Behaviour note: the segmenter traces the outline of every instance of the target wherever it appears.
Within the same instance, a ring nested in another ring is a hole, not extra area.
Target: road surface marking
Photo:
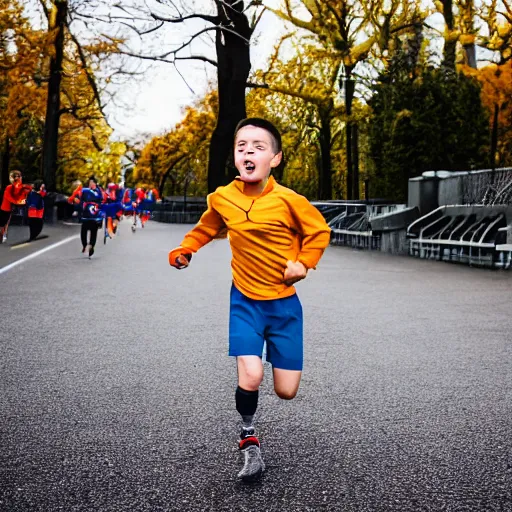
[[[22,243],[12,246],[11,245],[11,250],[14,250],[20,248],[25,247],[29,245],[29,242],[24,242],[26,243]]]
[[[79,238],[79,235],[74,235],[42,249],[10,264],[4,267],[0,268],[0,274],[2,274],[21,264],[42,254],[59,246]]]

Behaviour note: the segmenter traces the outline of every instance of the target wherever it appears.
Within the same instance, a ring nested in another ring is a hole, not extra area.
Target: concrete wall
[[[440,179],[436,177],[430,178],[418,177],[409,180],[408,189],[408,197],[407,206],[412,208],[417,207],[421,215],[423,215],[435,209],[439,206],[438,197],[438,188]]]
[[[406,237],[406,228],[394,231],[382,232],[380,239],[380,248],[381,252],[400,255],[405,255],[409,253],[408,241]]]
[[[408,241],[406,235],[407,227],[413,222],[421,216],[418,207],[415,206],[391,213],[374,217],[370,219],[371,228],[374,235],[380,237],[380,251],[393,254],[408,254]]]

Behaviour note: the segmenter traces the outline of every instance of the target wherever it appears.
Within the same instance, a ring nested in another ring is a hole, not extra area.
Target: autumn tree
[[[184,183],[192,181],[189,191],[193,195],[204,195],[207,191],[207,168],[208,153],[218,114],[218,98],[216,92],[211,92],[194,105],[186,108],[183,120],[179,123],[169,132],[163,135],[152,138],[150,142],[144,146],[138,159],[133,173],[132,180],[136,184],[158,188],[161,196],[167,195],[176,195],[179,187],[183,188]]]
[[[392,0],[388,3],[381,0],[373,0],[369,2],[361,2],[353,0],[320,0],[313,2],[302,0],[298,2],[283,0],[281,9],[269,9],[281,18],[300,29],[314,35],[319,47],[331,54],[336,53],[342,61],[342,72],[339,77],[339,90],[344,90],[345,118],[345,132],[347,195],[349,199],[359,197],[359,179],[353,156],[354,151],[353,142],[354,122],[352,111],[355,89],[354,74],[357,66],[364,62],[372,49],[378,46],[386,53],[389,40],[395,35],[410,29],[417,23],[418,10],[415,3],[408,0]]]
[[[311,199],[317,199],[319,187],[319,170],[321,166],[320,147],[318,141],[318,132],[315,121],[317,121],[317,109],[312,103],[308,103],[298,96],[291,96],[278,93],[266,88],[255,88],[250,91],[247,97],[247,108],[248,116],[262,117],[272,122],[280,131],[282,139],[284,164],[273,170],[272,173],[278,182]]]
[[[475,25],[476,15],[475,0],[457,0],[459,11],[459,25],[460,35],[459,40],[462,46],[464,54],[463,58],[466,66],[476,69],[477,67],[477,62],[476,47],[478,30]]]
[[[41,46],[42,41],[39,35],[31,29],[27,19],[23,15],[22,6],[15,0],[0,0],[0,152],[2,164],[1,179],[1,184],[4,188],[8,182],[8,178],[10,162],[13,156],[14,143],[18,133],[30,143],[37,138],[36,133],[38,129],[37,123],[30,115],[25,112],[25,108],[32,109],[34,97],[30,93],[30,83],[37,74],[40,68],[40,61],[37,51]]]
[[[443,66],[455,72],[457,64],[462,64],[473,69],[477,69],[477,48],[484,48],[499,55],[498,63],[502,64],[512,57],[512,1],[506,0],[449,0],[432,1],[436,9],[443,17],[444,22],[443,39]]]
[[[56,184],[57,158],[59,130],[61,85],[63,70],[64,50],[65,32],[67,24],[68,0],[53,0],[49,6],[42,0],[40,0],[48,20],[48,30],[51,40],[49,51],[49,74],[47,96],[47,103],[43,141],[42,161],[43,177],[47,187],[51,191],[55,190]]]
[[[112,130],[107,124],[104,109],[105,98],[99,86],[96,73],[108,78],[108,72],[100,68],[106,57],[115,54],[118,41],[92,37],[89,29],[86,40],[80,42],[70,28],[72,22],[76,20],[76,2],[69,0],[39,0],[35,5],[40,7],[47,24],[46,29],[35,30],[26,21],[22,32],[11,44],[16,61],[11,71],[12,83],[8,103],[9,119],[18,120],[10,123],[8,127],[11,137],[29,134],[34,144],[30,144],[32,154],[37,155],[39,164],[48,189],[53,190],[67,186],[67,174],[85,162],[85,154],[92,149],[100,153],[105,147]],[[112,75],[119,74],[121,67],[110,70]],[[8,5],[16,6],[16,1],[7,1]],[[31,165],[26,159],[22,163]]]
[[[139,59],[166,62],[176,66],[182,61],[198,61],[214,66],[217,74],[218,108],[218,117],[209,148],[208,169],[208,190],[213,191],[219,186],[229,181],[233,176],[226,165],[232,145],[232,141],[236,124],[246,116],[245,101],[247,81],[251,67],[250,56],[250,41],[256,26],[264,10],[260,2],[246,2],[239,0],[213,0],[205,6],[205,12],[198,12],[189,5],[172,2],[166,4],[157,1],[144,3],[121,2],[115,5],[116,12],[108,15],[108,20],[121,22],[130,26],[140,37],[144,51],[135,50],[127,43],[123,48],[123,53]],[[192,34],[177,44],[169,46],[165,36],[167,27],[179,24],[185,29],[189,26],[193,27]],[[206,47],[204,52],[197,52],[193,49],[199,40],[205,42]],[[214,42],[203,39],[210,34],[214,34]],[[160,42],[158,48],[150,43],[156,39]],[[211,52],[212,45],[216,49]]]
[[[483,0],[480,12],[480,18],[484,21],[488,33],[480,38],[480,45],[490,51],[497,56],[496,64],[501,65],[512,59],[512,0]]]
[[[84,160],[81,166],[75,166],[73,176],[84,183],[86,183],[89,176],[94,175],[102,186],[105,187],[111,182],[117,183],[121,182],[122,164],[121,160],[127,150],[126,143],[117,141],[106,144],[102,151],[97,151],[94,147],[83,155]]]
[[[512,92],[510,86],[512,78],[509,65],[512,61],[512,2],[508,0],[486,0],[479,3],[478,16],[487,30],[475,35],[475,44],[491,52],[491,58],[492,62],[480,69],[472,69],[476,66],[462,66],[462,71],[470,76],[476,77],[482,85],[481,100],[487,108],[490,114],[490,144],[488,165],[493,169],[497,166],[508,165],[512,164],[511,155],[511,96]],[[465,2],[459,0],[462,4],[471,2]]]
[[[512,166],[512,59],[502,64],[490,64],[478,70],[464,69],[465,73],[477,78],[482,85],[481,98],[483,104],[491,114],[489,130],[491,143],[490,147],[488,164],[491,168]]]
[[[339,103],[335,104],[338,88],[338,77],[341,64],[341,60],[337,54],[327,55],[325,51],[310,45],[294,46],[294,56],[283,62],[279,57],[281,44],[277,44],[270,61],[268,71],[255,73],[253,79],[258,85],[271,93],[281,95],[283,99],[275,101],[281,104],[281,109],[286,108],[286,103],[294,100],[298,100],[310,105],[310,110],[304,106],[303,110],[309,112],[305,119],[311,128],[317,132],[315,139],[319,151],[318,179],[317,177],[318,189],[315,194],[315,198],[328,199],[333,198],[332,175],[332,163],[331,154],[333,143],[334,119],[343,115],[344,111]],[[295,117],[292,122],[301,122]],[[293,101],[295,107],[298,101]]]

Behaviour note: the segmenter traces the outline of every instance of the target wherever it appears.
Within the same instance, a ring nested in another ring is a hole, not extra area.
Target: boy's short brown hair
[[[235,137],[239,130],[246,126],[253,126],[261,128],[267,131],[271,134],[273,143],[273,149],[276,154],[282,151],[282,145],[281,136],[278,129],[269,121],[262,118],[252,117],[241,120],[236,127],[235,132]]]

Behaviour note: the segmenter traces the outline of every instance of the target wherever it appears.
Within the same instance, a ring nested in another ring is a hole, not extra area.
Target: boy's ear
[[[278,167],[282,160],[282,158],[283,154],[281,150],[280,152],[276,154],[273,158],[270,163],[270,167],[273,168]]]

